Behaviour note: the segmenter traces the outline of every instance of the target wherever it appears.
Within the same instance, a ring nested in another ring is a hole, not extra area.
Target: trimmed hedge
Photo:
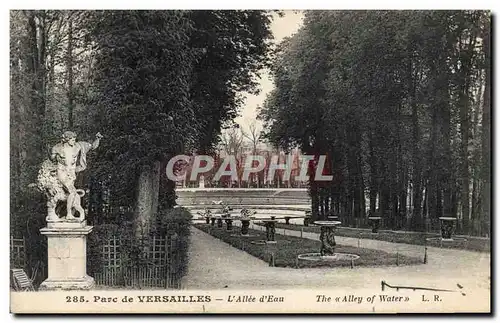
[[[94,231],[88,236],[88,252],[87,263],[89,275],[90,274],[104,270],[102,254],[102,247],[110,238],[115,237],[120,240],[120,253],[121,265],[123,268],[145,266],[152,264],[152,261],[143,256],[143,251],[146,246],[147,249],[151,237],[165,237],[171,245],[171,255],[172,263],[171,271],[176,273],[176,278],[180,280],[184,276],[187,271],[187,266],[190,232],[190,228],[192,216],[190,212],[184,208],[178,207],[163,211],[158,214],[157,223],[154,229],[150,234],[150,237],[142,237],[138,238],[134,236],[133,223],[129,221],[118,224],[103,224],[94,226]]]

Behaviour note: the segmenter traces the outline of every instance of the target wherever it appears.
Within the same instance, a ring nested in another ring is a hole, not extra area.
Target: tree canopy
[[[23,196],[34,193],[27,186],[35,180],[39,165],[47,156],[48,149],[60,140],[60,134],[66,130],[76,131],[80,140],[90,141],[97,131],[104,135],[98,153],[89,156],[91,165],[79,185],[90,188],[88,205],[91,215],[115,208],[129,209],[149,195],[151,218],[161,209],[171,207],[175,202],[174,184],[164,176],[164,164],[175,154],[210,151],[217,145],[222,128],[231,123],[244,103],[243,96],[245,92],[256,94],[260,70],[267,64],[272,38],[270,29],[273,13],[266,11],[176,11],[162,10],[68,11],[34,10],[32,11],[11,11],[11,60],[12,162],[13,214],[25,214],[21,209],[27,204]]]
[[[490,199],[482,188],[489,183],[489,178],[479,176],[481,170],[490,169],[490,164],[482,155],[490,146],[480,144],[482,138],[490,138],[489,128],[484,128],[480,121],[487,125],[490,121],[485,109],[489,109],[489,94],[484,90],[490,87],[488,52],[484,47],[489,38],[490,14],[482,11],[312,11],[306,13],[303,27],[294,35],[281,43],[272,67],[276,88],[267,98],[259,116],[265,123],[267,139],[281,147],[298,146],[308,154],[328,154],[334,180],[326,186],[312,181],[313,214],[320,217],[332,212],[344,214],[353,221],[369,214],[381,213],[391,228],[424,229],[425,220],[433,221],[441,216],[459,216],[464,231],[487,233],[490,214],[479,208]],[[365,206],[365,196],[369,197],[370,206]]]

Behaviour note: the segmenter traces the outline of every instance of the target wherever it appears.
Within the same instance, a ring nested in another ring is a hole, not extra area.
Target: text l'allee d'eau
[[[257,296],[249,295],[229,295],[227,300],[231,303],[233,302],[236,303],[254,303],[258,302],[263,303],[280,303],[285,301],[283,300],[285,300],[283,296],[277,296],[270,294],[268,295],[264,295],[256,297]]]

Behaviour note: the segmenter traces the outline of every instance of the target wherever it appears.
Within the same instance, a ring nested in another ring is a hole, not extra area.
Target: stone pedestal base
[[[275,224],[277,221],[273,219],[272,220],[268,220],[262,221],[265,223],[266,229],[266,237],[267,243],[271,243],[275,242]]]
[[[39,290],[87,290],[92,289],[95,285],[94,277],[86,276],[81,278],[69,278],[66,280],[60,279],[54,280],[56,279],[48,279],[41,283]]]
[[[93,226],[87,226],[85,221],[80,221],[76,219],[72,221],[56,222],[48,222],[45,228],[41,229],[41,234],[47,235],[48,255],[48,277],[40,286],[40,290],[70,290],[91,289],[95,284],[94,279],[86,274],[86,260],[87,236],[92,230]]]
[[[372,229],[372,233],[378,233],[380,225],[381,217],[370,217],[368,218],[371,223]]]
[[[244,236],[248,236],[250,221],[251,220],[241,220],[241,235]]]
[[[225,220],[226,224],[226,230],[228,231],[232,231],[232,224],[233,220],[229,219],[227,219]]]

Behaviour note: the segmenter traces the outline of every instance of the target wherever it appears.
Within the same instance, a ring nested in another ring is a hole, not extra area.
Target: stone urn
[[[246,236],[250,235],[249,234],[249,228],[251,219],[251,215],[253,215],[257,213],[255,211],[251,211],[248,209],[242,209],[241,211],[241,215],[240,219],[241,223],[241,235]]]
[[[339,215],[334,212],[335,211],[330,210],[327,214],[327,217],[326,217],[328,221],[339,221]]]
[[[211,212],[210,210],[206,209],[205,208],[204,212],[198,212],[198,214],[205,218],[206,224],[210,224]]]
[[[457,220],[457,218],[453,217],[441,217],[439,218],[440,222],[441,234],[441,238],[444,240],[452,240],[452,236],[454,232],[454,226]]]
[[[262,221],[264,222],[266,229],[266,243],[276,243],[275,237],[276,227],[276,223],[278,222],[275,217],[276,216],[271,216],[270,219],[266,219]]]
[[[248,235],[249,233],[249,231],[250,219],[241,219],[241,235]]]
[[[368,218],[371,224],[372,229],[372,233],[378,233],[380,225],[381,219],[381,217],[373,216]]]

